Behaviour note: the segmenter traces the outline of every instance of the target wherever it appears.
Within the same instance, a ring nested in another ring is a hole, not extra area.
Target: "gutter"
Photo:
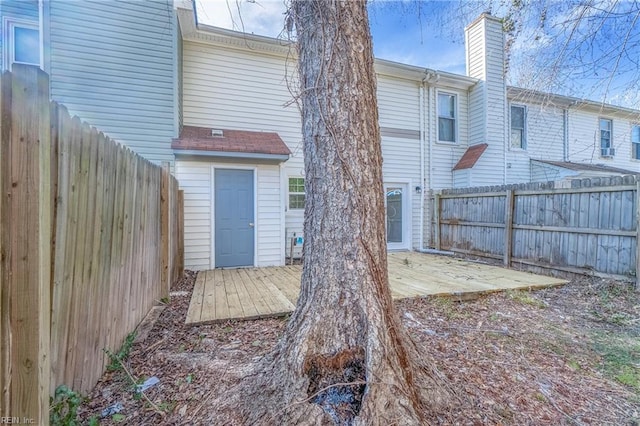
[[[173,149],[173,152],[176,158],[194,157],[207,158],[220,158],[240,160],[258,160],[276,162],[280,163],[286,161],[291,157],[287,154],[271,154],[257,153],[237,152],[217,151],[195,150]]]

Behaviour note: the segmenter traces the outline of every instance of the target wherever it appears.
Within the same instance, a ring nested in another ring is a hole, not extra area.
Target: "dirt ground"
[[[491,294],[468,302],[455,302],[445,298],[414,299],[397,302],[400,315],[424,356],[432,360],[447,378],[458,396],[455,406],[431,422],[449,425],[640,425],[640,293],[619,282],[585,278],[561,287],[533,292],[510,292]],[[123,367],[106,373],[79,410],[79,416],[85,424],[93,417],[102,424],[167,425],[213,424],[209,419],[217,408],[208,403],[223,393],[249,366],[272,348],[280,336],[287,318],[268,319],[188,327],[184,322],[195,277],[194,273],[186,272],[185,277],[173,287],[171,300],[145,341],[133,345]],[[136,395],[129,373],[138,384],[155,375],[161,382]],[[119,413],[100,418],[103,409],[119,402],[123,406]]]

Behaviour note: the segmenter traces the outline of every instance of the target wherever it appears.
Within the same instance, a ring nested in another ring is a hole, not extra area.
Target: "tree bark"
[[[418,364],[415,347],[408,337],[394,309],[388,282],[384,202],[383,195],[381,138],[379,129],[372,47],[365,0],[330,1],[294,0],[290,11],[297,31],[304,145],[306,198],[304,230],[305,241],[301,292],[296,309],[277,348],[250,380],[244,394],[251,402],[244,412],[246,424],[381,424],[426,424],[425,416],[441,394],[429,369]]]

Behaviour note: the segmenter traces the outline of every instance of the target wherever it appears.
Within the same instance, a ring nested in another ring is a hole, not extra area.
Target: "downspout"
[[[429,107],[429,111],[427,115],[427,126],[428,136],[426,140],[428,144],[428,176],[429,188],[430,192],[433,188],[432,155],[433,144],[432,135],[432,127],[433,125],[432,121],[433,115],[432,100],[434,95],[433,92],[433,87],[429,85],[427,93],[428,95],[427,104]]]
[[[420,241],[419,248],[424,250],[424,223],[425,219],[424,215],[425,209],[424,210],[425,194],[426,190],[425,185],[425,169],[424,171],[425,163],[425,127],[424,123],[425,119],[425,110],[424,87],[425,85],[424,78],[420,85],[419,92],[419,106],[420,114],[419,112],[420,145],[420,183],[421,187],[420,198]]]
[[[568,163],[569,159],[569,151],[568,146],[569,140],[568,119],[568,107],[563,110],[563,161]]]
[[[44,46],[44,3],[43,5],[44,0],[39,0],[38,3],[39,28],[39,38],[40,56],[39,58],[41,66],[43,70],[45,69]]]
[[[196,0],[191,0],[194,17],[195,23],[196,28],[198,28],[199,22],[198,23],[197,7]]]
[[[430,192],[433,184],[432,175],[432,113],[433,109],[431,103],[433,98],[434,92],[433,84],[438,82],[441,77],[437,74],[425,69],[425,76],[422,81],[421,90],[420,114],[421,118],[421,161],[423,162],[422,173],[423,183],[425,176],[428,176],[428,188]],[[421,231],[422,235],[420,248],[417,252],[444,255],[453,255],[456,253],[428,248],[424,247],[424,202],[426,186],[427,185],[423,186],[421,210],[422,221],[421,222]],[[428,149],[428,157],[427,161],[428,173],[424,174],[424,149]],[[425,88],[427,96],[425,100]]]

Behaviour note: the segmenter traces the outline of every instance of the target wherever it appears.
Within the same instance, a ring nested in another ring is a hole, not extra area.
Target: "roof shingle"
[[[474,166],[488,146],[489,145],[485,143],[474,145],[469,147],[455,166],[454,165],[453,171],[471,168]]]
[[[222,130],[223,136],[212,136],[212,128],[208,128],[192,126],[183,126],[179,139],[173,139],[172,144],[172,149],[185,150],[201,150],[215,152],[226,152],[249,153],[280,155],[290,155],[291,151],[277,133],[271,132],[262,132],[238,130],[220,129],[215,130]]]

